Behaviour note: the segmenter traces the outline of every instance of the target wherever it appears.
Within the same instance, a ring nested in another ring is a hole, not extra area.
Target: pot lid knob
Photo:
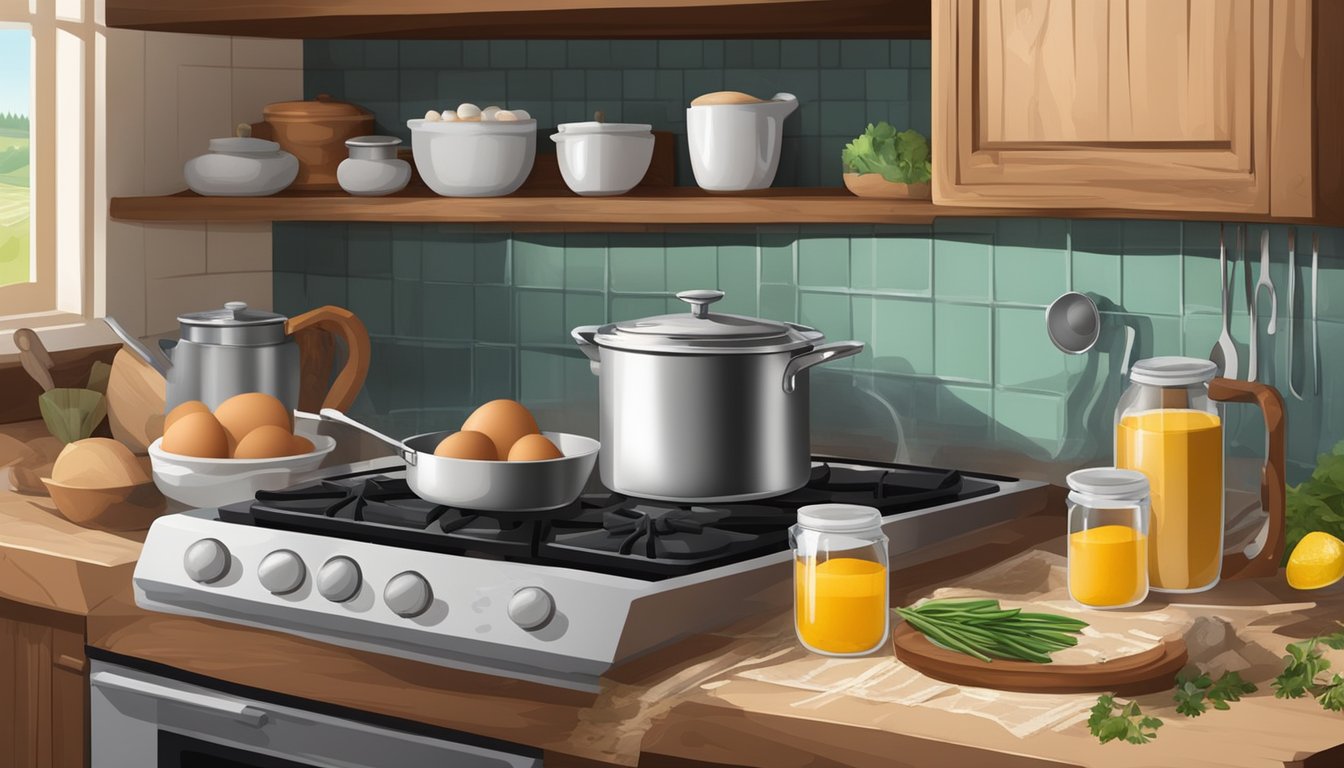
[[[692,305],[692,315],[697,318],[707,318],[709,314],[709,305],[724,298],[725,294],[723,291],[706,289],[682,291],[675,295],[678,299]]]
[[[231,302],[226,302],[224,306],[226,310],[232,312],[236,317],[249,308],[246,302],[238,301],[229,301]]]

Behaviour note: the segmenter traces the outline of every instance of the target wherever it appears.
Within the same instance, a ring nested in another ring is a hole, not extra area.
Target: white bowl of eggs
[[[492,106],[481,109],[473,104],[462,104],[455,110],[429,111],[423,119],[407,120],[412,136],[412,152],[417,171],[426,184],[438,195],[459,197],[486,197],[507,195],[517,190],[530,174],[535,159],[537,122],[524,110],[510,110]]]
[[[163,435],[148,447],[154,483],[166,497],[193,507],[210,507],[247,500],[259,491],[278,490],[293,485],[297,476],[317,470],[325,457],[333,451],[337,442],[329,436],[315,434],[295,435],[293,415],[273,396],[263,393],[244,393],[225,400],[213,412],[201,401],[188,401],[174,408],[165,418]]]

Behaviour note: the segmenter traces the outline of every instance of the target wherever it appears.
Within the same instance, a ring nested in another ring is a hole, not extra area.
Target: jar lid
[[[276,142],[263,139],[247,137],[226,137],[210,139],[208,143],[209,152],[233,154],[266,154],[280,151],[280,145]]]
[[[800,507],[797,512],[797,522],[799,526],[819,532],[834,533],[856,533],[880,527],[881,513],[875,508],[860,505],[842,504],[819,504]]]
[[[1158,386],[1185,386],[1209,382],[1217,373],[1217,366],[1211,360],[1177,356],[1163,356],[1138,361],[1130,369],[1130,380],[1136,383]]]
[[[604,134],[646,134],[650,133],[652,126],[648,124],[614,123],[595,121],[587,121],[583,122],[565,123],[557,125],[557,131],[564,135]]]
[[[704,354],[726,353],[759,354],[804,348],[812,345],[824,338],[824,334],[807,326],[723,313],[709,312],[709,305],[722,299],[725,294],[717,290],[693,290],[677,293],[675,297],[691,305],[691,311],[607,324],[600,327],[594,337],[594,342],[601,346],[638,351],[651,351],[661,353]]]
[[[1066,482],[1071,490],[1090,496],[1116,500],[1138,500],[1149,495],[1149,479],[1140,471],[1110,467],[1097,467],[1078,470],[1067,475]]]
[[[360,147],[362,148],[398,146],[403,142],[400,138],[393,136],[370,135],[350,138],[345,141],[346,147]]]
[[[322,93],[313,100],[300,100],[279,102],[266,105],[263,109],[263,114],[266,119],[278,118],[310,120],[318,119],[322,120],[364,118],[372,115],[370,111],[352,103],[336,100],[328,94]]]

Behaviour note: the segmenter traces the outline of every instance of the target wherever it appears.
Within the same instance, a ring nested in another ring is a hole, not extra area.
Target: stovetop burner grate
[[[544,513],[487,512],[439,505],[415,497],[397,466],[326,479],[283,490],[258,492],[255,500],[221,507],[219,516],[226,521],[448,553],[549,564],[655,580],[721,566],[787,548],[787,530],[795,521],[798,507],[820,503],[850,503],[876,507],[886,516],[997,492],[994,479],[951,471],[847,460],[815,462],[809,482],[801,489],[779,497],[746,503],[680,504],[627,497],[609,492],[588,494],[566,508]]]

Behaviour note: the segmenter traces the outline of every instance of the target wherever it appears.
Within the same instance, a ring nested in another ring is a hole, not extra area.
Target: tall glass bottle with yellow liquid
[[[1151,498],[1148,560],[1150,589],[1167,592],[1199,592],[1211,588],[1222,578],[1271,575],[1282,557],[1284,518],[1284,424],[1282,399],[1274,388],[1252,382],[1215,378],[1216,368],[1209,360],[1180,357],[1159,357],[1140,361],[1131,368],[1130,385],[1117,405],[1115,429],[1115,467],[1142,471],[1149,479]],[[1262,475],[1261,498],[1269,516],[1257,550],[1224,554],[1224,434],[1220,402],[1255,403],[1263,413],[1269,438],[1268,454]]]

